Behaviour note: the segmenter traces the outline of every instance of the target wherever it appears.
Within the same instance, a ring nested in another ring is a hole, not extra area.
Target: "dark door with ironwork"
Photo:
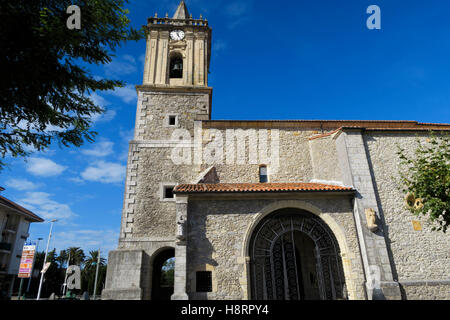
[[[251,281],[252,299],[265,300],[304,300],[337,299],[345,298],[345,287],[339,250],[335,237],[323,221],[317,216],[305,211],[297,209],[282,209],[273,213],[261,221],[255,230],[251,240],[250,250],[251,262]]]

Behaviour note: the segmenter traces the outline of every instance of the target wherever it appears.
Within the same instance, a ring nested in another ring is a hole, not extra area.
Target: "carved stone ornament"
[[[374,232],[378,229],[378,225],[376,223],[376,214],[375,210],[371,208],[367,208],[365,211],[367,221],[368,229],[373,232]]]
[[[172,50],[176,49],[181,50],[185,50],[187,46],[187,44],[185,40],[181,40],[179,41],[175,40],[171,40],[169,44],[169,49]]]
[[[185,220],[183,216],[181,215],[180,215],[177,221],[177,233],[176,238],[181,241],[185,240]]]

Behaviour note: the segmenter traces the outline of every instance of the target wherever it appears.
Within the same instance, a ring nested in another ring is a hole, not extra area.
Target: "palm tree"
[[[62,269],[65,263],[67,263],[68,256],[68,252],[65,250],[60,250],[60,252],[57,258],[56,259],[59,265],[59,268]]]
[[[67,249],[66,248],[67,255],[70,255],[69,265],[76,265],[80,266],[84,263],[85,259],[85,255],[83,250],[81,248],[77,247],[71,247]]]
[[[93,294],[94,288],[95,277],[98,260],[98,251],[89,251],[89,255],[85,261],[84,268],[82,273],[83,279],[83,287],[91,294]],[[105,264],[106,266],[106,259],[100,256],[99,271],[99,278],[97,284],[97,293],[100,294],[106,271]]]
[[[86,269],[95,268],[97,264],[98,260],[98,251],[89,251],[89,256],[85,259],[84,264],[85,262],[85,267]],[[100,257],[100,266],[104,266],[106,261],[106,259],[102,257]]]

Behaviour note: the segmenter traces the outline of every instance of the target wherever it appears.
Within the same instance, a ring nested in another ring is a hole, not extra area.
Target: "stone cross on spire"
[[[184,1],[181,1],[172,19],[189,19],[189,13],[186,5]]]

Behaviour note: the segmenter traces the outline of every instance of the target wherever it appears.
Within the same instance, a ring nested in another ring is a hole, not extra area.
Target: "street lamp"
[[[100,249],[98,249],[98,256],[96,268],[96,272],[94,284],[94,287],[93,300],[95,300],[97,287],[97,283],[99,267],[101,259],[100,253]]]
[[[49,246],[50,241],[52,232],[53,224],[53,223],[57,221],[57,219],[53,219],[52,221],[51,219],[51,225],[49,234],[48,239],[45,255],[43,264],[43,268],[45,267]],[[37,298],[36,300],[39,300],[40,298],[44,274],[41,270],[41,276],[40,281]]]

